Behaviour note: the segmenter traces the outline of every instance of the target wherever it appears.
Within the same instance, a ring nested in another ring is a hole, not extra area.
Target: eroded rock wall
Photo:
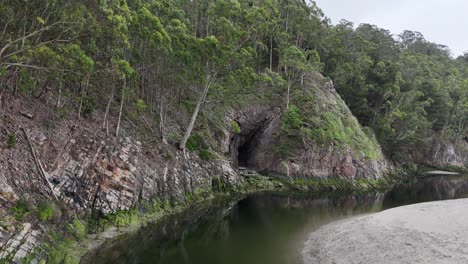
[[[107,136],[99,127],[99,121],[84,120],[80,123],[75,120],[62,120],[49,127],[50,110],[42,104],[24,105],[18,100],[15,111],[0,112],[0,134],[15,133],[17,144],[12,148],[0,147],[0,260],[17,261],[31,251],[38,241],[46,241],[48,224],[58,226],[77,215],[92,212],[106,214],[129,209],[141,201],[148,201],[155,198],[184,201],[186,194],[212,190],[213,181],[236,185],[241,179],[228,160],[202,160],[194,153],[180,151],[171,145],[151,143],[125,131],[121,137]],[[60,215],[50,223],[38,221],[34,208],[29,208],[30,212],[23,217],[15,216],[14,207],[21,198],[36,207],[42,199],[53,200],[55,194],[62,209],[58,210]],[[37,161],[41,166],[48,181],[42,177]],[[27,116],[20,114],[20,112],[32,113]]]
[[[452,143],[444,144],[437,142],[434,143],[431,152],[425,160],[430,162],[434,165],[442,167],[449,166],[461,167],[467,169],[468,169],[468,145],[467,141],[461,140],[455,144]]]
[[[188,193],[212,189],[214,183],[222,182],[233,186],[243,181],[237,170],[239,165],[291,178],[305,178],[316,177],[325,178],[336,177],[353,179],[360,178],[374,179],[382,177],[392,169],[391,164],[382,155],[378,146],[374,146],[379,152],[378,158],[366,158],[364,154],[349,146],[339,146],[334,143],[320,144],[312,141],[290,147],[296,154],[292,157],[281,157],[274,149],[279,143],[279,136],[284,135],[281,125],[284,114],[284,106],[277,104],[253,104],[227,114],[224,135],[210,150],[218,154],[215,158],[202,160],[195,152],[181,152],[174,145],[155,143],[153,138],[133,132],[130,126],[124,126],[120,137],[108,136],[102,128],[101,114],[87,119],[78,120],[74,117],[66,118],[61,117],[43,102],[39,102],[26,98],[13,98],[0,114],[0,136],[4,139],[11,133],[15,133],[17,144],[13,149],[3,146],[0,150],[0,218],[17,225],[0,224],[0,252],[7,252],[16,259],[23,257],[31,248],[32,242],[22,244],[14,241],[41,241],[43,236],[47,236],[46,228],[35,217],[27,217],[20,221],[14,221],[11,209],[20,197],[37,203],[42,199],[51,199],[55,196],[66,209],[60,219],[69,219],[76,214],[95,212],[106,214],[129,209],[139,202],[157,198],[183,200]],[[318,111],[330,111],[338,107],[337,117],[352,119],[351,113],[334,89],[332,84],[317,74],[306,78],[307,90],[317,99]],[[229,129],[231,122],[236,121],[242,130],[237,134]],[[358,136],[363,137],[364,133],[356,122]]]
[[[309,178],[314,177],[327,178],[334,177],[354,179],[359,178],[376,179],[384,176],[393,170],[393,165],[384,156],[379,145],[370,139],[367,141],[375,151],[375,157],[369,158],[360,150],[347,145],[338,145],[334,142],[321,143],[299,139],[300,145],[285,146],[295,153],[289,157],[280,156],[276,151],[281,140],[281,136],[294,138],[281,128],[284,111],[280,106],[248,106],[238,112],[230,118],[240,124],[241,134],[231,136],[230,156],[234,160],[239,160],[240,165],[250,167],[257,170],[295,178]],[[316,100],[316,107],[318,112],[332,111],[340,121],[346,118],[352,121],[353,127],[344,127],[341,129],[355,129],[354,133],[367,140],[367,136],[357,122],[348,108],[334,89],[333,84],[318,74],[312,74],[306,77],[305,88]]]

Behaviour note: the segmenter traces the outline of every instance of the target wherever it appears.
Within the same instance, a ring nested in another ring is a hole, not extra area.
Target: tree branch
[[[5,63],[1,63],[1,65],[6,65],[8,67],[13,66],[29,68],[40,70],[49,71],[50,69],[51,68],[47,68],[39,66],[26,64],[19,63],[15,63],[3,62]]]

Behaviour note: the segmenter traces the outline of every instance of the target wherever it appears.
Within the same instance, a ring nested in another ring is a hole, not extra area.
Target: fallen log
[[[55,194],[52,186],[47,177],[47,173],[44,169],[42,165],[35,152],[34,148],[27,132],[25,128],[23,127],[22,126],[22,131],[23,131],[28,143],[31,152],[34,159],[35,163],[40,175],[47,184],[47,186],[52,194],[56,201],[59,201],[58,197]]]

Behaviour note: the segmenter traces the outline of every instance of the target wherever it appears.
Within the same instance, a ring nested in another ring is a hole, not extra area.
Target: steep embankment
[[[447,167],[452,166],[456,168],[464,168],[466,171],[468,168],[468,144],[466,140],[459,140],[458,142],[450,143],[446,143],[435,141],[431,150],[423,162],[424,163],[429,163],[431,165],[442,167]]]
[[[183,204],[197,195],[205,197],[222,188],[224,184],[234,186],[240,182],[239,176],[228,160],[202,160],[194,153],[182,153],[173,146],[153,143],[154,137],[143,137],[132,131],[130,123],[124,124],[124,136],[118,138],[107,135],[100,127],[102,118],[92,118],[79,121],[75,119],[63,119],[42,101],[34,101],[29,98],[11,98],[0,117],[2,136],[1,142],[6,142],[6,135],[14,134],[16,142],[14,147],[1,149],[0,162],[0,259],[20,259],[40,241],[48,241],[48,228],[54,226],[53,230],[65,229],[65,222],[76,215],[81,216],[88,212],[96,216],[132,209],[136,204],[157,200],[177,201]],[[38,206],[41,202],[54,207],[56,214],[49,219],[38,220],[39,211]],[[52,201],[55,195],[59,201]],[[44,175],[50,185],[45,181]]]
[[[210,196],[215,192],[235,192],[247,186],[238,172],[238,165],[244,166],[292,178],[291,184],[310,178],[378,179],[391,169],[374,140],[363,131],[344,103],[336,93],[331,83],[315,72],[305,78],[303,93],[294,96],[291,108],[297,113],[282,110],[282,106],[273,101],[260,103],[228,111],[223,121],[225,129],[215,138],[200,137],[203,131],[195,131],[188,144],[195,151],[184,153],[176,149],[175,144],[164,144],[141,132],[141,128],[134,126],[128,117],[124,123],[120,137],[108,136],[102,125],[102,113],[97,113],[89,118],[78,120],[73,116],[65,118],[51,107],[46,98],[34,99],[9,96],[0,115],[1,142],[6,142],[9,135],[15,135],[15,146],[4,147],[0,156],[0,215],[2,220],[0,227],[0,257],[9,260],[17,260],[25,255],[41,242],[49,240],[49,234],[45,230],[55,225],[55,231],[65,230],[65,222],[82,215],[99,216],[131,209],[140,204],[156,200],[169,200],[173,207],[176,203],[189,204],[195,195],[202,199]],[[75,235],[80,226],[68,226],[65,237]],[[44,217],[40,216],[48,206],[56,207],[55,213]],[[291,126],[291,116],[300,112],[300,122]],[[183,127],[175,127],[170,129],[182,131]],[[234,123],[240,127],[232,130]],[[143,215],[146,209],[138,211]]]
[[[400,207],[372,215],[359,217],[330,224],[311,234],[310,239],[306,243],[303,253],[304,263],[333,263],[337,264],[370,263],[468,263],[468,245],[465,238],[468,236],[467,215],[468,204],[466,199],[456,200],[433,202]]]
[[[233,118],[240,126],[240,133],[232,138],[230,146],[232,160],[238,160],[240,165],[280,175],[284,175],[296,179],[319,177],[323,178],[334,177],[349,179],[378,179],[391,170],[392,166],[385,158],[379,146],[371,132],[361,127],[344,102],[336,92],[331,81],[316,73],[305,76],[304,85],[302,91],[294,95],[290,109],[284,114],[280,107],[264,106],[252,106],[241,110]]]

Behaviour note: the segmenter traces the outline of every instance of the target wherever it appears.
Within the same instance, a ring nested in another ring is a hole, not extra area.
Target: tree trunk
[[[270,71],[272,71],[273,61],[273,36],[271,33],[270,40]]]
[[[81,117],[82,107],[83,101],[83,97],[88,87],[89,83],[90,76],[88,74],[85,87],[82,89],[81,94],[79,109],[78,114],[78,118],[80,121]]]
[[[59,108],[60,106],[61,101],[62,89],[62,82],[60,82],[59,89],[59,93],[58,98],[56,104],[56,108]]]
[[[304,73],[302,73],[301,76],[301,87],[303,90],[304,86]]]
[[[161,139],[164,144],[168,144],[165,135],[165,120],[163,112],[163,104],[164,96],[161,96],[160,105],[160,127]]]
[[[207,95],[209,89],[213,81],[214,77],[212,76],[208,76],[206,85],[203,92],[200,96],[195,109],[192,115],[192,117],[189,125],[181,141],[180,140],[179,149],[181,150],[185,150],[186,144],[187,141],[190,136],[194,126],[199,110]]]
[[[118,121],[116,131],[116,137],[120,136],[119,135],[119,132],[121,120],[122,113],[124,101],[124,98],[126,86],[126,78],[124,78],[124,83],[121,96],[121,103],[119,113]]]
[[[59,89],[59,93],[56,105],[56,108],[59,108],[61,103],[62,90],[63,82],[63,75],[64,75],[63,71],[62,71],[60,79]]]
[[[108,117],[110,110],[110,106],[113,99],[113,92],[114,94],[113,90],[112,93],[110,97],[107,105],[105,114],[103,122],[103,126],[105,127],[106,131],[106,136],[109,136],[109,130],[108,121]]]

